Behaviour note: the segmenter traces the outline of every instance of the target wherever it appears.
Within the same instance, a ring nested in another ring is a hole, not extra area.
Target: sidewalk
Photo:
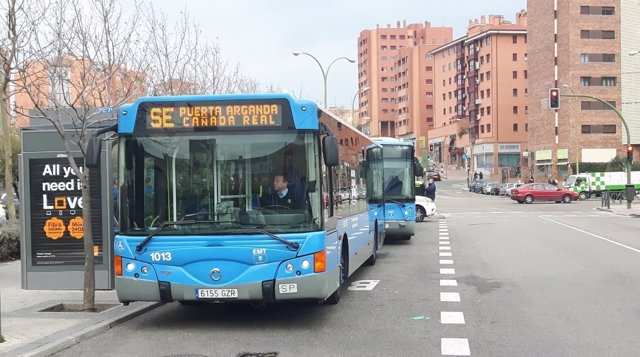
[[[47,356],[93,336],[131,318],[156,307],[159,303],[141,302],[131,303],[128,307],[118,303],[115,291],[96,291],[95,305],[106,305],[110,307],[101,312],[39,312],[42,310],[60,304],[82,304],[83,295],[81,290],[68,291],[34,290],[21,290],[21,270],[20,261],[0,262],[0,333],[6,341],[0,344],[0,356]]]
[[[605,211],[615,213],[615,214],[628,216],[640,218],[640,203],[635,199],[632,203],[630,210],[629,208],[628,210],[626,201],[621,204],[610,204],[610,208],[602,207],[596,207],[597,210]]]

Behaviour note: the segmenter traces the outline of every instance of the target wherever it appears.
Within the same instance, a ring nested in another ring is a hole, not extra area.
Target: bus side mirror
[[[85,166],[90,169],[97,168],[100,164],[101,146],[102,142],[97,135],[93,135],[89,140],[88,143],[86,155],[86,159]]]
[[[338,165],[339,161],[338,147],[337,140],[334,136],[325,136],[323,139],[323,152],[324,162],[326,166],[330,167],[334,167]]]

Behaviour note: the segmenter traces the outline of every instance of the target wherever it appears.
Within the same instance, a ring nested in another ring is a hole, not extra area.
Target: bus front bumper
[[[410,221],[385,221],[385,236],[397,237],[412,236],[415,232],[415,220]]]
[[[116,277],[115,285],[118,298],[120,302],[125,303],[136,301],[156,301],[160,302],[183,301],[200,301],[205,302],[209,301],[222,302],[245,301],[258,301],[268,303],[291,300],[323,300],[329,297],[338,287],[339,268],[334,271],[292,278],[268,280],[239,284],[231,284],[217,287],[188,285],[163,281],[139,280],[123,277]],[[214,289],[234,292],[232,297],[226,298],[197,298],[198,289]]]

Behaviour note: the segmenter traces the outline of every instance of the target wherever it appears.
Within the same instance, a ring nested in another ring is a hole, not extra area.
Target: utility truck
[[[602,192],[607,191],[624,191],[627,183],[627,172],[593,172],[589,173],[583,173],[575,175],[570,175],[564,183],[563,186],[568,189],[572,190],[578,194],[580,199],[583,200],[594,197],[601,196]],[[640,190],[640,171],[633,171],[631,174],[631,182],[634,186],[636,191]]]

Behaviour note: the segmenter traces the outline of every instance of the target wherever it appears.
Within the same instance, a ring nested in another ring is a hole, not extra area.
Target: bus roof
[[[407,141],[403,139],[399,138],[383,137],[375,137],[371,139],[376,143],[383,145],[393,145],[408,146],[412,146],[414,145],[412,141]]]

